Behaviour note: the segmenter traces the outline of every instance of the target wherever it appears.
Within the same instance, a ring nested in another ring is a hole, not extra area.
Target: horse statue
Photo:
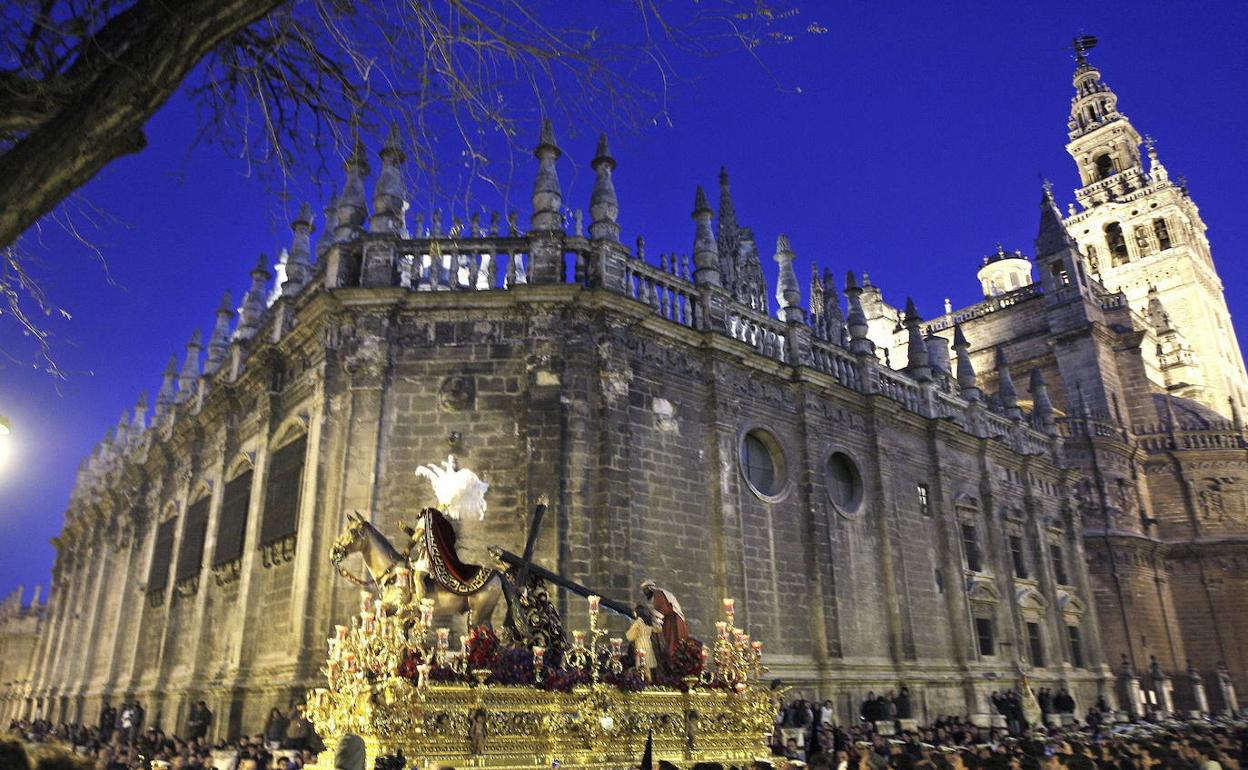
[[[432,599],[435,616],[469,614],[469,623],[489,625],[500,597],[508,596],[505,576],[498,569],[461,562],[457,553],[455,529],[451,521],[473,513],[484,520],[486,506],[484,496],[489,486],[470,470],[458,468],[452,455],[442,466],[432,465],[418,468],[417,475],[430,480],[441,509],[429,507],[422,510],[413,527],[402,525],[410,540],[406,551],[400,551],[373,525],[355,512],[349,513],[347,527],[331,547],[331,562],[343,576],[361,586],[374,586],[385,608],[391,612],[412,611],[425,599]],[[352,553],[360,553],[370,579],[365,580],[350,573],[341,563]]]

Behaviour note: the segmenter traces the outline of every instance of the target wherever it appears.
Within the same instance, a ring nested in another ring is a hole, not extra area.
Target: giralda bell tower
[[[1230,418],[1244,413],[1248,393],[1248,377],[1206,235],[1206,226],[1185,186],[1171,180],[1151,141],[1143,138],[1118,107],[1118,97],[1102,80],[1100,71],[1086,60],[1095,38],[1086,37],[1076,40],[1076,69],[1066,148],[1078,167],[1082,185],[1074,192],[1081,211],[1072,205],[1064,223],[1085,254],[1089,273],[1111,291],[1123,291],[1132,307],[1154,328],[1158,342],[1146,351],[1151,377],[1170,394],[1196,400]],[[1147,146],[1148,168],[1144,167],[1141,145]]]

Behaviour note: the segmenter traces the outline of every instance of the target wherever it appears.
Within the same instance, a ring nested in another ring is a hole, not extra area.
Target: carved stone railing
[[[661,317],[687,327],[701,329],[704,325],[701,321],[699,307],[699,292],[687,278],[636,259],[629,259],[625,265],[625,291],[628,296],[650,307]]]
[[[846,350],[838,345],[816,340],[812,344],[811,366],[818,371],[831,376],[842,386],[859,392],[863,391],[862,378],[857,359]]]
[[[1171,431],[1164,430],[1150,433],[1136,434],[1137,444],[1148,452],[1162,452],[1180,450],[1235,450],[1248,448],[1244,433],[1238,430],[1230,423],[1221,423],[1205,428],[1182,428]]]
[[[758,352],[765,356],[784,362],[788,361],[786,338],[786,327],[783,322],[735,303],[730,303],[726,317],[726,325],[729,336],[750,345]]]
[[[1058,418],[1057,423],[1059,435],[1065,438],[1083,438],[1090,437],[1123,438],[1126,432],[1119,426],[1108,421],[1091,417],[1073,417]]]
[[[400,241],[398,245],[400,285],[418,291],[504,289],[527,282],[529,239],[522,237],[479,237],[481,238],[434,239],[430,238]]]
[[[903,405],[907,410],[922,414],[925,411],[923,407],[924,401],[920,388],[916,382],[903,374],[881,366],[878,371],[877,392]]]
[[[977,318],[1011,307],[1020,303],[1042,295],[1041,285],[1033,283],[1000,295],[995,296],[978,303],[948,314],[937,317],[924,324],[934,331],[939,331],[950,328],[956,323],[962,323]]]

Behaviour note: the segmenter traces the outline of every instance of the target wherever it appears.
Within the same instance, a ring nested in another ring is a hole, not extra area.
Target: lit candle
[[[469,636],[465,635],[460,635],[461,648],[461,652],[465,655],[467,655],[468,649]]]
[[[583,645],[584,639],[584,632],[579,630],[573,630],[574,648],[580,649]]]
[[[730,620],[735,614],[735,598],[723,598],[723,604],[724,612]]]
[[[449,628],[439,628],[436,630],[437,638],[437,642],[439,649],[446,650],[449,645]]]
[[[721,639],[726,639],[728,634],[727,635],[727,630],[728,624],[723,621],[717,621],[715,625],[718,637]]]
[[[744,644],[744,634],[741,629],[733,628],[733,636],[736,644],[740,645]]]
[[[752,648],[755,654],[760,655],[762,654],[763,646],[763,642],[756,640],[751,643],[752,644]]]
[[[622,652],[622,638],[611,638],[610,640],[611,655],[614,657],[619,657]]]
[[[533,662],[536,667],[541,667],[544,662],[544,655],[546,651],[546,648],[541,646],[535,646],[532,648],[533,656]]]
[[[335,625],[335,631],[336,639],[340,641],[345,639],[347,630],[346,626],[340,625]]]
[[[361,611],[364,612],[368,610],[373,600],[373,596],[371,592],[364,590],[360,592],[361,604]]]
[[[598,615],[600,608],[601,597],[596,595],[589,595],[587,599],[589,607],[589,612],[593,615]]]
[[[646,660],[647,656],[645,651],[640,649],[636,651],[637,659],[637,667],[640,669],[646,669]]]
[[[708,661],[710,652],[708,646],[702,645],[700,652],[701,659],[704,665]]]

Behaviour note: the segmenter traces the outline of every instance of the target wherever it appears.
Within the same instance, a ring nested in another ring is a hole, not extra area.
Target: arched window
[[[1095,158],[1095,162],[1098,180],[1106,179],[1116,173],[1116,171],[1112,157],[1107,153],[1103,153]]]
[[[1109,222],[1104,228],[1107,248],[1111,256],[1113,266],[1124,264],[1130,261],[1129,255],[1122,229],[1120,224],[1116,222]]]
[[[214,569],[242,558],[249,511],[253,471],[248,465],[241,473],[225,484],[212,565]]]
[[[1171,247],[1171,240],[1166,220],[1162,218],[1154,219],[1153,225],[1154,233],[1157,239],[1159,245],[1159,249],[1163,251]]]
[[[264,547],[294,535],[297,531],[298,515],[305,458],[307,451],[307,435],[303,434],[271,454],[267,480],[259,546]]]
[[[1093,245],[1088,245],[1085,249],[1088,264],[1093,274],[1099,274],[1099,261],[1096,247]]]

